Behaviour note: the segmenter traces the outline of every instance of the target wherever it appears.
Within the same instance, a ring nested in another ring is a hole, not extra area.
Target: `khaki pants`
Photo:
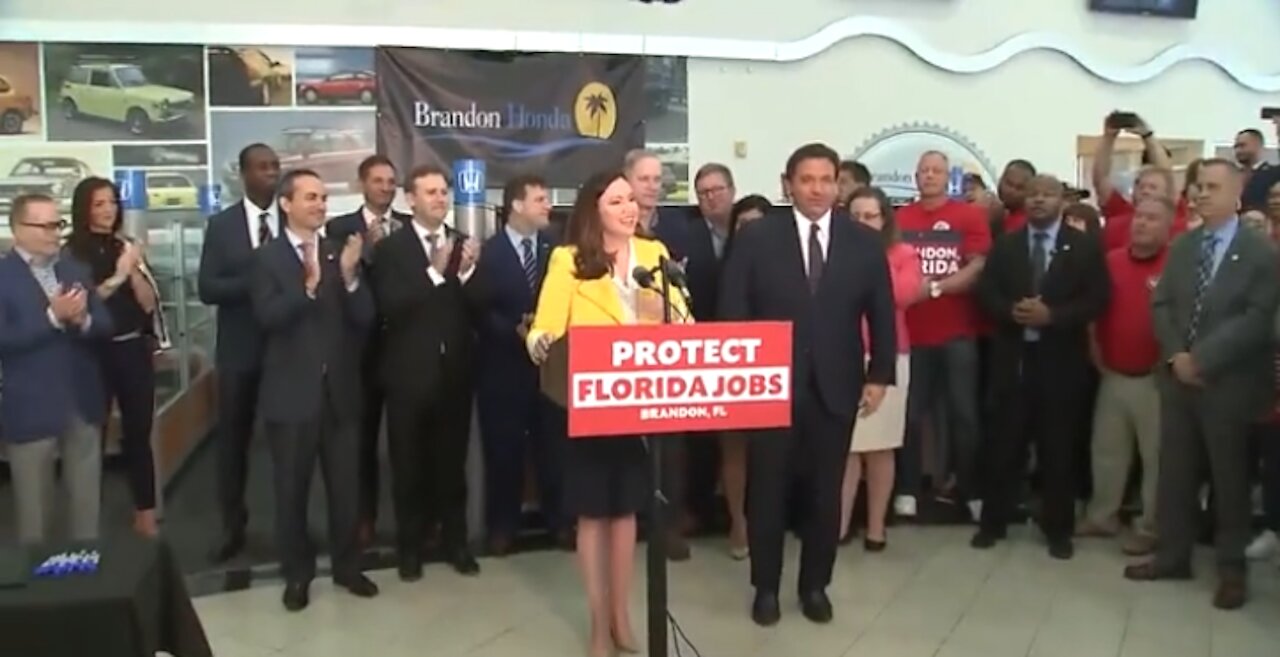
[[[1160,399],[1154,375],[1134,377],[1103,370],[1094,415],[1091,452],[1092,458],[1093,496],[1087,507],[1086,520],[1099,527],[1114,528],[1118,526],[1117,514],[1122,503],[1131,466],[1135,443],[1143,466],[1141,491],[1143,516],[1133,524],[1140,533],[1154,534],[1160,433]]]
[[[89,541],[97,538],[99,525],[101,466],[101,437],[98,429],[75,416],[63,435],[19,444],[8,444],[7,449],[14,485],[18,538],[23,544],[34,544],[65,537],[51,535],[50,529],[57,504],[55,477],[55,462],[59,454],[62,462],[61,479],[66,492],[67,515],[69,522],[69,538],[75,541]]]

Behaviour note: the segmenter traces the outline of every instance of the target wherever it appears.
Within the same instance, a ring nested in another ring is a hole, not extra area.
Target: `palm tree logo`
[[[580,135],[596,139],[607,140],[614,134],[617,122],[617,107],[615,95],[609,87],[599,82],[590,82],[579,91],[574,106],[574,114],[576,126]]]

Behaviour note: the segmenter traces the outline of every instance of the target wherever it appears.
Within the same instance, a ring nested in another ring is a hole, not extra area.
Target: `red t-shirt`
[[[1111,194],[1100,208],[1101,213],[1105,220],[1103,228],[1103,236],[1104,248],[1108,251],[1127,248],[1130,238],[1130,228],[1135,210],[1133,204],[1116,190],[1112,190]],[[1175,236],[1187,230],[1189,207],[1184,196],[1178,200],[1172,227],[1171,236]]]
[[[927,209],[918,201],[897,211],[896,219],[904,240],[915,247],[919,255],[924,275],[933,279],[942,279],[955,273],[975,256],[985,255],[991,246],[990,227],[986,210],[978,206],[949,199],[937,208]],[[977,336],[980,325],[980,314],[970,294],[966,293],[924,300],[908,308],[906,316],[912,346],[936,346],[957,338],[971,338]]]
[[[1168,250],[1163,250],[1154,257],[1145,260],[1134,258],[1126,248],[1109,251],[1106,261],[1111,281],[1111,295],[1108,307],[1096,322],[1096,336],[1103,366],[1109,370],[1128,375],[1143,375],[1154,369],[1160,358],[1159,346],[1154,335],[1151,305],[1151,297],[1161,275]]]
[[[1003,230],[1006,234],[1014,232],[1024,227],[1027,222],[1027,215],[1024,209],[1018,211],[1007,213],[1003,223]]]

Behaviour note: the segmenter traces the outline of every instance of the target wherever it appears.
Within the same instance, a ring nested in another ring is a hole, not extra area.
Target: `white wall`
[[[1015,157],[1027,158],[1045,170],[1074,182],[1077,135],[1099,134],[1104,116],[1115,108],[1140,112],[1162,136],[1220,141],[1231,140],[1237,130],[1249,126],[1263,127],[1257,115],[1262,105],[1280,105],[1280,94],[1262,94],[1245,90],[1213,66],[1202,63],[1180,64],[1147,84],[1117,85],[1099,80],[1062,55],[1045,51],[1023,54],[989,73],[962,76],[926,66],[899,45],[882,39],[860,39],[844,43],[812,59],[792,64],[698,60],[689,62],[691,158],[694,166],[715,159],[733,167],[740,191],[776,195],[782,163],[793,148],[806,141],[821,140],[848,154],[881,130],[913,122],[937,123],[968,137],[998,166]],[[734,159],[734,141],[748,141],[748,158]],[[1265,129],[1270,141],[1275,129]]]

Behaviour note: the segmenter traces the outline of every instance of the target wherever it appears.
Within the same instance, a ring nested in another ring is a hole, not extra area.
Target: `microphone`
[[[655,279],[653,271],[642,266],[638,266],[633,269],[632,276],[633,280],[641,287],[647,289],[652,289],[655,285]]]
[[[660,267],[664,276],[666,276],[671,285],[683,290],[687,290],[688,284],[687,274],[683,265],[676,261],[671,259],[663,258]]]

